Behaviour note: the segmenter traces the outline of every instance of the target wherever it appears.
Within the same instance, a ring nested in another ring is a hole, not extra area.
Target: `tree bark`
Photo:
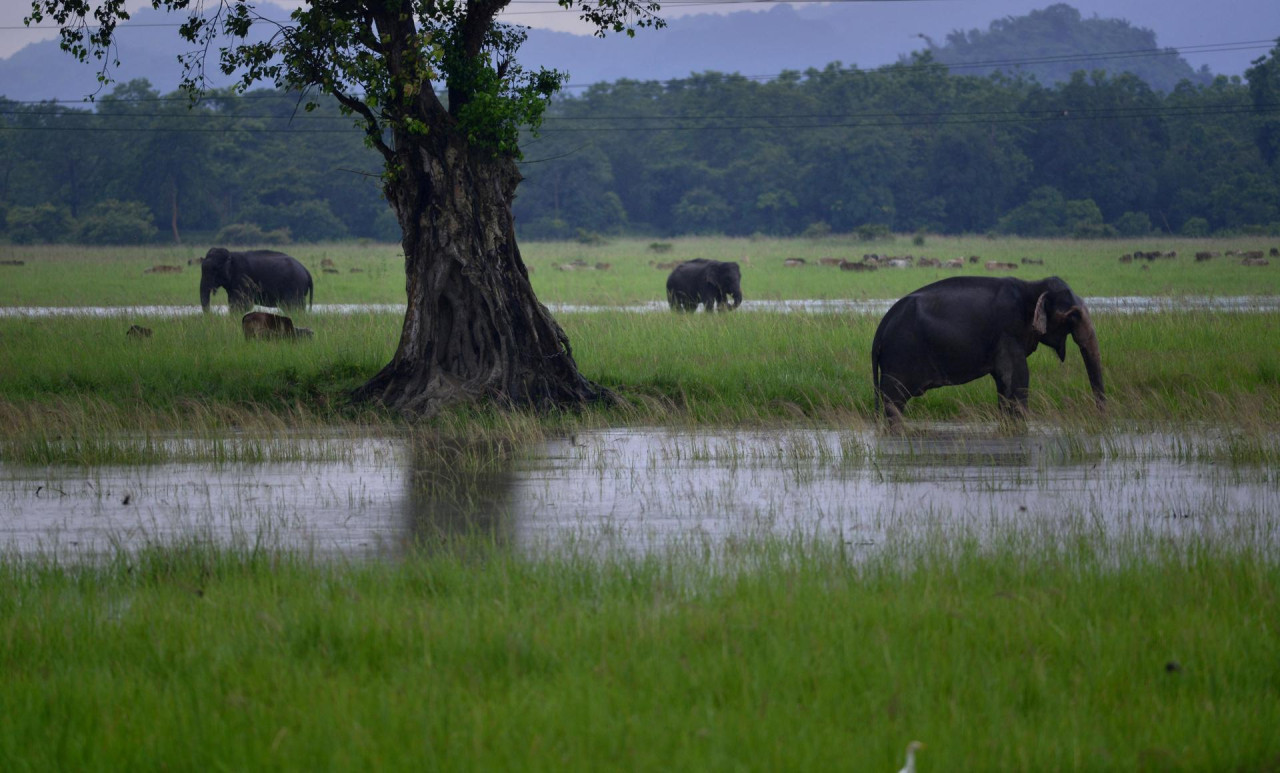
[[[178,224],[179,218],[178,195],[178,188],[176,178],[170,178],[170,185],[171,207],[171,228],[175,243],[181,244],[181,239]]]
[[[395,173],[384,189],[402,227],[406,269],[407,307],[398,349],[390,363],[355,393],[357,399],[373,400],[408,415],[431,415],[453,403],[485,400],[509,407],[553,408],[613,399],[612,393],[580,375],[566,335],[534,294],[516,242],[511,204],[520,177],[513,159],[470,147],[461,133],[445,130],[409,137],[397,136]]]

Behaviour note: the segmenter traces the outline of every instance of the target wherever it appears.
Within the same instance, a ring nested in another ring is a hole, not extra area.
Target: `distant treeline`
[[[1046,87],[1024,78],[954,75],[926,55],[913,62],[870,72],[831,66],[762,83],[743,76],[709,73],[666,83],[625,81],[595,86],[580,96],[559,101],[546,119],[540,139],[525,144],[526,162],[516,210],[526,236],[556,237],[630,230],[662,234],[719,233],[734,235],[878,231],[1088,236],[1137,235],[1155,230],[1189,235],[1280,229],[1280,64],[1278,48],[1248,71],[1247,80],[1220,77],[1203,86],[1185,82],[1163,95],[1133,75],[1076,72],[1068,82]]]
[[[515,214],[523,238],[589,238],[616,233],[770,235],[913,232],[1085,236],[1280,231],[1280,51],[1279,46],[1240,79],[1218,78],[1207,84],[1184,82],[1165,95],[1135,76],[1077,72],[1068,82],[1046,87],[1028,79],[953,74],[928,56],[872,72],[832,66],[760,82],[743,76],[707,73],[665,83],[626,81],[599,85],[555,102],[538,137],[527,136]],[[267,90],[240,96],[215,92],[193,107],[180,95],[161,96],[137,80],[99,98],[93,111],[50,103],[22,104],[0,100],[0,237],[15,242],[64,241],[131,243],[198,238],[257,243],[357,238],[399,241],[398,224],[380,192],[381,158],[364,146],[362,134],[328,99],[309,113],[299,95]]]
[[[183,93],[161,96],[145,80],[122,84],[90,106],[48,103],[22,104],[0,99],[0,224],[10,242],[73,241],[92,243],[135,243],[221,236],[230,241],[274,242],[366,238],[399,241],[399,227],[380,191],[381,157],[366,147],[353,119],[340,114],[334,101],[323,98],[315,111],[306,111],[307,96],[266,89],[243,95],[215,91],[193,106]]]

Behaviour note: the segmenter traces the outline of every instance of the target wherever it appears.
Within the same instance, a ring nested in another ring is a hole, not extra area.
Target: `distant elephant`
[[[893,304],[879,324],[872,342],[872,367],[877,406],[883,405],[884,415],[892,423],[898,422],[907,401],[934,387],[962,384],[990,374],[995,380],[1001,408],[1008,414],[1025,412],[1029,386],[1027,359],[1041,343],[1047,344],[1065,361],[1065,337],[1070,334],[1080,350],[1098,408],[1106,406],[1100,354],[1095,331],[1085,304],[1061,278],[1053,277],[1034,282],[1008,277],[959,277],[946,278],[914,291]]]
[[[278,339],[286,339],[293,340],[313,337],[313,331],[303,327],[295,327],[290,317],[258,311],[245,314],[242,318],[242,329],[246,340],[263,339],[267,340]]]
[[[666,284],[668,302],[672,310],[694,312],[700,303],[704,305],[705,311],[730,310],[738,307],[742,301],[740,268],[736,262],[727,262],[698,258],[679,264],[671,271]],[[733,298],[733,304],[728,303],[729,296]]]
[[[210,249],[201,263],[202,273],[200,288],[201,305],[205,313],[209,311],[210,295],[221,287],[227,290],[229,306],[236,311],[246,311],[256,304],[264,306],[286,308],[306,308],[309,299],[313,299],[313,282],[310,273],[300,262],[287,254],[268,250],[233,252],[221,247]]]

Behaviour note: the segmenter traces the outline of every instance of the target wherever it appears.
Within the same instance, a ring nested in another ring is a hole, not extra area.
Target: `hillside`
[[[1074,71],[1102,69],[1110,72],[1129,71],[1158,91],[1169,92],[1183,79],[1199,84],[1208,84],[1214,76],[1206,68],[1196,71],[1174,49],[1165,49],[1167,55],[1151,56],[1146,53],[1159,49],[1154,32],[1119,19],[1085,18],[1072,6],[1059,3],[1026,15],[993,21],[987,30],[954,31],[940,47],[930,40],[927,49],[937,61],[950,65],[955,72],[966,74],[987,74],[999,71],[1033,76],[1042,84],[1067,82]],[[1116,52],[1133,52],[1118,56]]]
[[[528,67],[545,66],[569,72],[571,87],[627,79],[667,80],[701,72],[738,73],[749,77],[772,76],[786,70],[820,69],[835,61],[866,68],[890,64],[922,46],[921,29],[946,30],[973,23],[974,8],[966,4],[941,4],[925,18],[900,13],[889,4],[836,4],[799,8],[784,4],[767,10],[683,16],[671,19],[667,29],[636,35],[601,38],[537,29],[531,30],[520,60]],[[943,45],[929,48],[940,61],[958,63],[1044,57],[1156,48],[1155,33],[1125,21],[1085,18],[1068,6],[1055,6],[1020,17],[1007,17],[991,22],[988,31],[952,32]],[[97,65],[77,63],[51,40],[26,46],[7,59],[0,59],[0,95],[19,101],[54,99],[75,101],[99,91]],[[170,93],[179,83],[178,55],[185,49],[169,16],[144,8],[119,30],[119,66],[112,75],[120,84],[144,77],[161,93]],[[1128,69],[1149,80],[1158,90],[1168,90],[1182,77],[1204,80],[1208,73],[1194,71],[1180,56],[1036,63],[1023,68],[1046,84],[1063,80],[1076,68]],[[218,87],[230,82],[211,67],[211,83]],[[280,19],[288,12],[277,8]]]

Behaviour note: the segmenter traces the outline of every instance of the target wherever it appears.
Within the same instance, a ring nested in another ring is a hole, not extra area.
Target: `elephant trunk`
[[[1087,310],[1081,305],[1081,317],[1078,323],[1072,330],[1072,336],[1081,353],[1096,403],[1100,409],[1105,408],[1105,392],[1102,371],[1100,352],[1094,327]]]
[[[216,290],[217,284],[202,280],[200,287],[200,296],[201,306],[204,312],[208,313],[210,309],[210,297],[212,292]]]
[[[740,289],[736,289],[731,293],[732,301],[733,301],[730,305],[730,309],[735,309],[740,306],[743,300],[743,296]]]

